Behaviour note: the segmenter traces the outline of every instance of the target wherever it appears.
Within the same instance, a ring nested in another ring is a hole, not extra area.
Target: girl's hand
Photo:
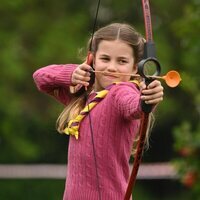
[[[146,87],[145,83],[143,81],[140,86],[141,86],[141,91],[142,95],[141,96],[141,100],[144,100],[146,104],[157,104],[163,100],[163,94],[164,96],[163,88],[160,82],[161,81],[155,80],[153,81]]]
[[[89,86],[90,76],[89,70],[91,69],[91,66],[87,65],[89,64],[83,63],[79,65],[74,71],[72,75],[72,85],[76,86],[77,85],[79,84],[84,86],[87,87]]]

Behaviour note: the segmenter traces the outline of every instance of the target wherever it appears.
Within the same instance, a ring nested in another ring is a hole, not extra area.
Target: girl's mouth
[[[115,73],[107,72],[103,72],[103,75],[108,78],[111,79],[115,79],[119,77],[113,74]]]

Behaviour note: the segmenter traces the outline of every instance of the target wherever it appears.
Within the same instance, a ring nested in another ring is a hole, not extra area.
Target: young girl
[[[131,76],[126,74],[133,74],[137,73],[137,63],[142,59],[144,40],[141,35],[131,26],[126,24],[115,23],[104,27],[95,32],[93,39],[89,41],[90,50],[92,55],[92,61],[91,66],[86,62],[79,64],[74,64],[52,65],[37,70],[33,75],[36,84],[39,90],[43,92],[51,95],[64,104],[66,107],[59,117],[57,123],[58,131],[67,134],[71,134],[68,153],[68,167],[65,190],[63,200],[123,200],[124,198],[129,178],[129,159],[131,155],[133,144],[138,132],[142,110],[141,109],[141,100],[143,100],[148,104],[157,105],[163,98],[163,88],[158,80],[156,80],[150,83],[147,88],[142,81],[140,84],[131,82]],[[90,84],[93,70],[92,65],[95,71],[95,77],[94,84]],[[80,86],[85,88],[84,93],[80,93]]]

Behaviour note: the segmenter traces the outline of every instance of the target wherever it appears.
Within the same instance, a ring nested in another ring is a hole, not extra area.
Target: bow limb
[[[141,163],[142,155],[145,143],[147,130],[148,130],[149,120],[149,113],[147,113],[143,112],[139,131],[139,140],[137,144],[137,148],[136,153],[134,160],[132,172],[130,177],[126,192],[124,200],[130,200],[131,194],[132,194],[132,190],[135,184],[136,178],[138,171],[140,163]]]

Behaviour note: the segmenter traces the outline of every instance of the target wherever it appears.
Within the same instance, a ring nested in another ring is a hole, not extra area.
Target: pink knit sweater
[[[129,177],[129,160],[131,153],[133,142],[139,128],[141,112],[140,103],[140,92],[133,83],[126,82],[115,85],[113,85],[108,94],[90,113],[92,124],[97,165],[97,169],[99,180],[100,192],[102,200],[123,200],[125,195],[126,190]],[[99,196],[97,183],[96,168],[94,160],[89,118],[87,115],[81,123],[79,133],[79,138],[77,141],[72,135],[70,139],[68,154],[68,167],[65,190],[63,200],[99,200]],[[37,70],[33,75],[36,84],[39,90],[54,96],[58,100],[66,105],[70,100],[68,90],[71,83],[71,76],[76,66],[77,65],[69,64],[67,65],[51,65]],[[92,95],[89,98],[91,101]]]

